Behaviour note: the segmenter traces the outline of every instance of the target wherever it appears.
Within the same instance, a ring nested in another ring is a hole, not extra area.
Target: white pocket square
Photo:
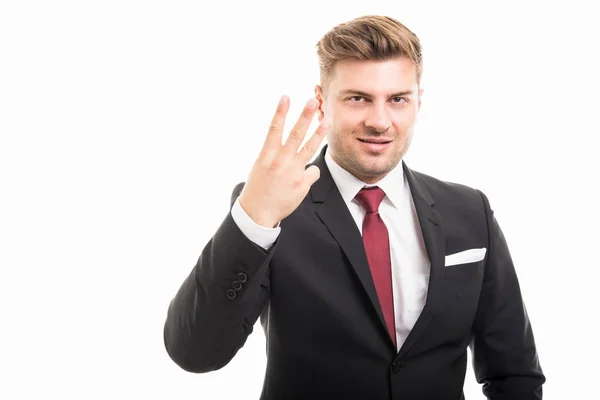
[[[475,249],[470,249],[456,253],[445,256],[445,265],[446,267],[454,265],[469,263],[477,262],[482,260],[485,256],[487,249],[485,248],[473,248]]]

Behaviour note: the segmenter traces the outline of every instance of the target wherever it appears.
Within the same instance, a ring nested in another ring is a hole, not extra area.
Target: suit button
[[[394,374],[398,374],[399,373],[401,368],[402,368],[402,364],[399,362],[397,361],[393,363],[392,367],[392,371]]]
[[[235,290],[231,289],[228,289],[226,293],[228,299],[232,300],[235,299],[237,294]]]
[[[233,282],[232,286],[235,291],[237,291],[241,290],[242,286],[242,284],[241,282],[236,280],[236,281]]]
[[[241,272],[237,274],[237,280],[242,283],[245,283],[247,280],[247,275],[245,273]]]

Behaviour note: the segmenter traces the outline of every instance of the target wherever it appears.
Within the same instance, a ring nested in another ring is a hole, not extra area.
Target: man
[[[488,399],[541,399],[545,379],[539,363],[534,339],[507,244],[484,194],[476,189],[441,181],[408,168],[402,159],[408,149],[421,102],[422,55],[418,38],[397,20],[369,15],[336,26],[317,43],[322,81],[283,145],[282,128],[290,102],[284,96],[279,104],[262,149],[245,184],[236,185],[231,198],[232,207],[170,305],[163,334],[168,355],[184,370],[200,373],[216,370],[226,365],[242,347],[259,316],[267,337],[267,368],[261,399],[403,399],[462,399],[468,347],[472,350],[475,374]],[[321,122],[313,135],[301,146],[315,113]],[[329,140],[315,160],[310,163],[325,136]]]

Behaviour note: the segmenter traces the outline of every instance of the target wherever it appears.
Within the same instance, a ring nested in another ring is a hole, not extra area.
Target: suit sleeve
[[[214,235],[204,248],[195,266],[170,303],[164,327],[164,343],[168,354],[173,361],[183,369],[190,372],[201,373],[219,369],[228,364],[245,342],[252,331],[255,323],[269,299],[269,263],[277,247],[277,242],[267,251],[251,241],[242,233],[229,212]],[[243,184],[238,184],[234,190],[231,199],[232,204],[241,192]]]
[[[489,400],[535,400],[542,399],[542,386],[545,380],[539,361],[532,329],[523,300],[517,276],[505,238],[485,195],[479,192],[482,197],[486,214],[488,233],[488,257],[486,263],[482,289],[470,347],[473,355],[473,366],[477,381],[483,385],[483,393]]]

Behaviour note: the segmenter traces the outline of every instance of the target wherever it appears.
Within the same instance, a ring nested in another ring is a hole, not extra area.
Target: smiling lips
[[[359,141],[369,150],[373,152],[378,152],[382,151],[388,147],[388,146],[391,142],[391,140],[379,138],[372,138],[364,139],[358,138]]]
[[[391,141],[391,140],[375,138],[363,139],[359,138],[358,140],[365,143],[384,144],[390,143]]]

